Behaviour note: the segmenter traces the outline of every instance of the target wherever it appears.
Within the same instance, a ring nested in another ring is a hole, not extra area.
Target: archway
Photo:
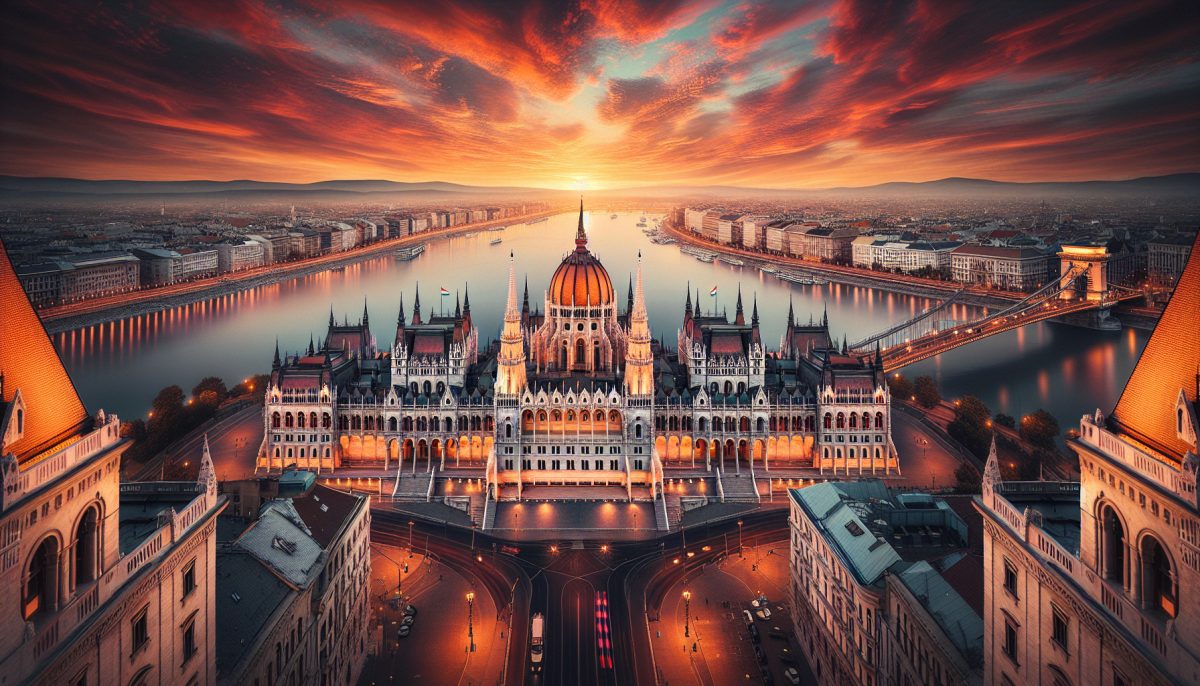
[[[26,621],[39,615],[56,610],[59,590],[59,540],[53,536],[47,536],[34,550],[27,567],[22,604]]]
[[[72,577],[74,586],[78,586],[92,581],[98,577],[99,573],[98,561],[100,556],[99,535],[99,507],[96,503],[88,507],[76,526],[72,554],[74,566]]]

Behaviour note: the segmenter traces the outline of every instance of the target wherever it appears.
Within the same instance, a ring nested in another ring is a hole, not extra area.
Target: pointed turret
[[[583,200],[581,195],[580,202],[580,206],[577,231],[575,239],[576,245],[577,252],[586,252],[588,239],[584,227],[584,217]]]
[[[331,304],[328,324],[329,328],[333,328],[336,325],[334,313],[332,304]]]
[[[629,283],[627,293],[627,302],[626,315],[630,314],[632,312],[634,297],[633,288],[633,284],[632,273],[629,277]]]
[[[367,305],[367,300],[364,295],[364,303],[361,324],[364,329],[369,329],[369,317]]]
[[[874,364],[877,370],[882,371],[883,369],[883,363],[881,353],[881,348],[879,343],[877,340],[874,360]]]
[[[463,303],[463,311],[464,315],[470,315],[469,289],[469,285],[464,284],[464,289],[463,294],[464,298]]]
[[[787,325],[788,335],[790,336],[791,332],[795,325],[794,314],[794,306],[792,297],[789,294],[789,306],[787,318]]]
[[[417,282],[415,286],[415,290],[414,307],[412,319],[413,325],[419,325],[422,323],[421,318],[421,309],[419,293],[419,282]]]
[[[307,356],[312,356],[315,354],[315,350],[313,336],[310,332],[310,339],[307,350]]]
[[[735,324],[740,325],[744,325],[745,321],[740,281],[738,285],[735,313]]]
[[[278,370],[281,364],[279,347],[278,338],[276,338],[274,356],[272,366],[272,370]]]
[[[461,319],[462,315],[461,303],[458,292],[456,290],[456,298],[455,319]]]
[[[494,389],[497,394],[518,395],[526,388],[526,361],[524,339],[521,326],[522,314],[518,304],[515,271],[515,255],[510,251],[510,263],[507,300],[501,337],[501,346],[497,358],[496,379]]]
[[[624,376],[626,392],[631,395],[647,396],[653,394],[653,357],[650,345],[651,339],[645,302],[641,258],[639,250],[634,300],[629,315],[629,327],[628,346],[626,352]]]
[[[756,344],[761,345],[761,335],[759,325],[759,315],[757,305],[757,297],[755,293],[753,298],[752,307],[751,323],[752,331],[752,341]]]
[[[404,309],[403,292],[401,292],[397,322],[397,329],[399,330],[404,328],[406,323]]]
[[[827,300],[823,305],[823,315],[821,324],[824,328],[828,329],[828,323]]]
[[[841,349],[841,353],[844,355],[848,354],[848,341],[847,336],[844,332],[843,339]]]
[[[685,307],[685,319],[689,319],[693,317],[692,302],[690,282],[687,285]]]
[[[204,488],[206,493],[211,497],[215,496],[217,491],[217,479],[210,451],[207,433],[205,433],[204,438],[197,482],[200,485]]]

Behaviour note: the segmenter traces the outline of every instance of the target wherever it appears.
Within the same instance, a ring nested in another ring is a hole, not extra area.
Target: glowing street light
[[[476,594],[472,591],[467,593],[466,597],[468,604],[468,627],[469,649],[470,652],[475,652],[476,648],[473,639],[473,602]]]

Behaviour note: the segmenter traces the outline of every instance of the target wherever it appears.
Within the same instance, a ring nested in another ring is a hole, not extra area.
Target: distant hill
[[[0,176],[0,200],[112,198],[178,199],[208,196],[248,199],[381,200],[393,195],[396,199],[447,198],[458,196],[495,197],[510,195],[543,195],[569,192],[555,189],[507,186],[474,186],[437,181],[421,182],[400,182],[384,180],[334,180],[303,184],[268,182],[249,180],[221,181],[196,180],[184,181],[88,180],[67,178]],[[839,187],[820,189],[778,189],[715,185],[643,186],[587,192],[594,197],[634,196],[663,198],[689,196],[742,197],[754,196],[776,198],[833,195],[844,197],[971,197],[1120,196],[1200,196],[1200,173],[1181,173],[1169,175],[1121,180],[1016,183],[967,178],[951,178],[922,182],[892,182],[860,187]]]

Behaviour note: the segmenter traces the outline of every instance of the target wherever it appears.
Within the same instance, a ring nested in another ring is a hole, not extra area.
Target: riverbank
[[[381,241],[343,253],[332,253],[301,261],[277,264],[217,277],[45,309],[38,312],[47,330],[53,334],[170,309],[203,300],[343,267],[363,261],[398,248],[432,239],[442,239],[473,232],[484,231],[492,227],[521,224],[557,214],[568,210],[557,209],[538,213],[429,231]]]
[[[660,227],[679,241],[701,248],[730,255],[736,255],[767,264],[788,266],[820,275],[828,280],[848,285],[871,288],[904,295],[937,299],[946,299],[963,288],[961,284],[901,274],[883,272],[810,261],[788,256],[772,255],[714,242],[664,222]],[[969,287],[956,301],[962,304],[995,309],[1007,308],[1027,297],[1028,293]],[[1152,310],[1138,308],[1129,312],[1129,321],[1117,316],[1123,323],[1134,328],[1152,331],[1159,315]]]

